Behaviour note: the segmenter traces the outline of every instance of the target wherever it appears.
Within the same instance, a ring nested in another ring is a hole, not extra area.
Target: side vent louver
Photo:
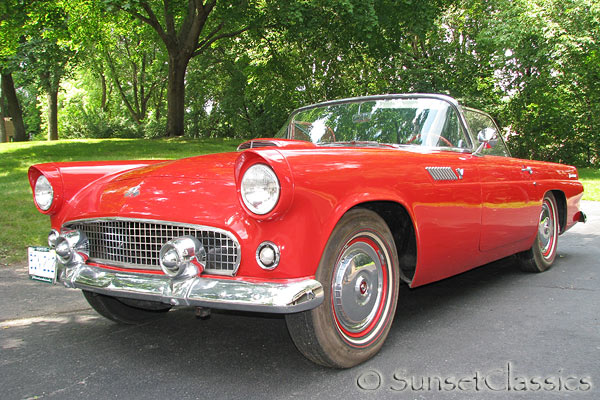
[[[426,169],[435,181],[443,181],[445,180],[448,181],[458,180],[459,178],[451,167],[426,167]]]

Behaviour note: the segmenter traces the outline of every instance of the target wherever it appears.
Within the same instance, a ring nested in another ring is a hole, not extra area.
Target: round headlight
[[[54,192],[52,187],[49,181],[44,175],[40,175],[36,181],[34,192],[35,198],[36,203],[41,210],[47,211],[51,207],[53,200],[54,196]]]
[[[246,170],[241,182],[241,197],[246,207],[252,212],[256,214],[263,215],[269,213],[275,206],[279,200],[280,192],[280,185],[275,173],[271,168],[264,164],[255,164]]]

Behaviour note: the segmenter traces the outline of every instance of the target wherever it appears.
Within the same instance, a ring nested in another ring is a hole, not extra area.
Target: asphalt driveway
[[[559,256],[552,269],[542,274],[521,273],[509,258],[422,288],[402,290],[396,319],[386,343],[378,356],[364,364],[349,370],[331,370],[317,366],[304,359],[295,349],[281,317],[246,313],[214,313],[209,320],[197,320],[192,309],[171,310],[161,321],[141,326],[121,326],[104,319],[91,310],[79,292],[28,280],[24,266],[0,268],[0,399],[48,398],[65,399],[138,399],[167,398],[171,399],[330,398],[518,399],[598,399],[600,395],[600,203],[582,202],[589,219],[587,225],[579,224],[559,239]]]

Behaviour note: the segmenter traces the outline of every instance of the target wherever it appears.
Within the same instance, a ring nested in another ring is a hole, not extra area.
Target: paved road
[[[599,399],[600,393],[600,203],[584,202],[583,207],[589,214],[588,225],[579,224],[559,240],[559,257],[551,270],[541,274],[525,274],[517,271],[510,258],[425,287],[401,291],[399,311],[386,344],[380,354],[363,365],[344,371],[325,369],[312,364],[299,355],[288,336],[283,318],[263,315],[216,313],[208,321],[196,320],[191,310],[174,310],[157,323],[134,327],[120,326],[98,317],[86,304],[79,292],[28,281],[23,268],[0,269],[0,399],[46,398],[59,399],[240,398],[341,398],[514,399]]]

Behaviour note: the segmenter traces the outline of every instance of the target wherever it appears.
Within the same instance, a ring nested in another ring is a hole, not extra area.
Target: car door
[[[479,249],[484,252],[508,246],[531,237],[532,227],[535,228],[539,206],[536,201],[536,195],[535,184],[531,178],[532,169],[527,164],[525,160],[510,157],[507,149],[499,133],[498,128],[490,116],[477,110],[465,109],[464,114],[474,135],[486,129],[494,129],[498,134],[498,140],[491,146],[484,146],[478,153],[478,165],[482,194],[482,212],[480,242]]]
[[[419,266],[413,281],[414,286],[427,283],[460,273],[479,265],[479,237],[481,217],[481,188],[478,166],[480,158],[471,154],[471,141],[460,123],[458,112],[450,108],[444,118],[437,118],[445,121],[443,129],[435,129],[428,125],[421,131],[420,138],[427,147],[436,149],[422,155],[415,167],[415,176],[424,175],[426,182],[413,195],[413,210],[419,237],[418,260]]]

